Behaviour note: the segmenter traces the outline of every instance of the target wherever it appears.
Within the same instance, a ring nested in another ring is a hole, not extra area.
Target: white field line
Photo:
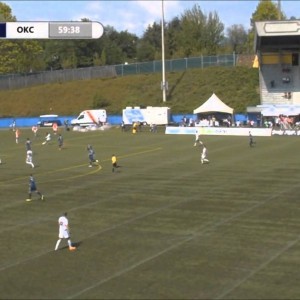
[[[292,241],[291,241],[283,247],[277,252],[255,269],[253,270],[247,275],[243,278],[242,278],[237,282],[230,288],[226,290],[215,298],[216,299],[222,299],[245,282],[250,278],[260,271],[277,258],[282,254],[291,248],[300,241],[300,237],[298,237],[298,238]]]
[[[131,223],[135,221],[156,213],[177,205],[194,200],[194,197],[193,197],[186,200],[177,202],[167,205],[161,207],[149,212],[112,226],[102,230],[86,238],[90,238],[92,237]],[[290,188],[286,191],[284,190],[276,195],[274,195],[263,202],[256,203],[255,205],[223,221],[218,222],[213,226],[209,229],[213,229],[240,216],[242,214],[244,214],[256,208],[257,207],[261,206],[282,194],[286,193],[286,192],[291,190]],[[20,260],[10,264],[5,265],[0,268],[0,272],[4,270],[29,261],[44,255],[52,252],[52,250],[48,251],[44,251],[36,255],[30,257],[26,259]],[[17,228],[21,226],[21,227],[32,224],[45,221],[50,219],[50,217],[38,220],[20,224],[7,228],[7,230],[3,229],[0,232],[6,231]],[[103,201],[95,201],[95,202],[71,208],[69,211],[75,211],[79,209],[91,206]],[[180,246],[183,243],[192,239],[188,238],[187,240],[183,240],[180,244],[176,244],[174,247]],[[208,231],[206,230],[195,235],[192,234],[193,238],[198,236]],[[111,197],[110,199],[104,201],[111,201]],[[191,237],[191,235],[188,236]],[[174,248],[169,249],[170,250]]]
[[[106,228],[87,237],[85,238],[87,239],[91,238],[94,236],[96,236],[125,225],[135,222],[135,221],[151,215],[164,210],[182,203],[190,201],[191,200],[187,200],[183,201],[180,201],[166,205],[163,206],[155,209],[149,212],[135,217],[114,225],[110,227]],[[51,251],[46,251],[25,259],[0,267],[0,272],[17,265],[22,264],[36,258],[54,251],[55,250],[49,250]],[[83,205],[69,210],[70,211],[76,210],[83,207],[91,206],[92,204],[91,203],[87,205]],[[37,223],[47,219],[42,219],[44,220],[38,220],[34,222],[30,222],[23,225],[29,225],[27,224]],[[14,226],[17,227],[22,226],[22,224],[17,225],[19,226]],[[97,203],[99,202],[94,202],[93,205]],[[116,198],[118,198],[117,195]],[[111,202],[111,197],[110,200]],[[49,219],[48,217],[47,220]]]
[[[286,193],[286,191],[282,191],[276,195],[278,196],[272,196],[263,202],[254,205],[240,212],[235,214],[230,217],[215,223],[211,226],[208,226],[204,229],[199,232],[195,232],[188,237],[176,243],[153,255],[141,260],[134,264],[117,272],[116,273],[93,284],[86,288],[81,290],[74,294],[69,296],[67,299],[75,298],[105,283],[134,269],[139,266],[152,260],[192,240],[210,232],[221,226],[234,220],[263,205],[277,197],[281,194]],[[280,253],[276,254],[272,260],[292,246],[289,243],[287,247],[286,245],[283,252],[281,249]],[[295,244],[298,240],[298,239],[292,243]],[[117,227],[118,226],[113,226],[112,229]],[[139,219],[138,217],[134,219]],[[89,238],[95,235],[90,236]],[[247,280],[247,278],[244,279]]]
[[[190,241],[206,233],[215,229],[220,226],[240,217],[241,216],[265,204],[275,198],[287,192],[291,191],[290,187],[289,189],[281,191],[275,195],[268,198],[264,201],[256,204],[240,212],[235,214],[230,217],[215,223],[199,232],[190,233],[188,237],[178,242],[155,254],[136,263],[131,266],[121,270],[110,276],[70,296],[69,298],[73,298],[78,296],[108,281],[124,274],[143,264],[156,258],[161,255],[178,247],[185,243]],[[175,206],[195,199],[189,198],[188,200],[180,201],[167,205],[163,206],[152,211],[133,218],[121,223],[117,224],[93,234],[86,239],[88,239],[92,237],[117,228],[131,223],[135,221],[156,213],[168,208]],[[0,267],[0,272],[20,264],[22,264],[37,258],[50,253],[55,250],[47,250],[39,253],[26,259],[21,260],[17,262],[12,263],[2,267]],[[282,253],[291,247],[290,242],[289,245],[285,247],[281,250],[279,254],[274,255],[271,261],[273,260]],[[91,203],[74,208],[69,211],[96,204],[95,203]],[[233,288],[225,292],[224,295],[228,293],[233,290],[235,286]],[[295,244],[298,240],[298,239],[292,243]],[[249,277],[254,275],[250,273]],[[246,277],[243,282],[249,278]],[[265,263],[269,263],[269,260]]]

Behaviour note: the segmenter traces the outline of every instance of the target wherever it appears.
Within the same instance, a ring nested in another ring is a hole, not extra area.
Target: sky
[[[127,31],[141,37],[149,25],[160,22],[162,15],[162,2],[164,6],[164,18],[166,22],[170,21],[175,17],[180,17],[187,10],[192,9],[195,4],[199,5],[203,13],[217,12],[220,20],[224,25],[225,29],[234,24],[240,24],[244,26],[246,30],[250,28],[250,19],[252,14],[256,9],[259,1],[236,0],[234,1],[214,1],[164,0],[165,1],[158,0],[154,1],[146,0],[139,1],[131,0],[116,1],[112,0],[76,1],[46,1],[48,0],[40,1],[4,1],[0,0],[0,2],[6,3],[12,10],[12,14],[17,18],[17,21],[79,21],[84,18],[94,21],[98,21],[104,26],[113,26],[118,32]],[[293,16],[300,19],[300,2],[281,0],[281,8],[285,15],[289,18]],[[274,3],[279,3],[275,0]]]

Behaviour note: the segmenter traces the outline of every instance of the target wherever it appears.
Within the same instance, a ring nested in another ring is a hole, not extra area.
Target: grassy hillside
[[[213,92],[224,102],[235,109],[235,112],[245,112],[247,106],[259,104],[259,81],[257,69],[242,67],[213,67],[202,69],[192,69],[181,72],[166,73],[169,88],[166,103],[162,102],[161,79],[161,74],[136,75],[105,79],[86,80],[43,85],[10,91],[0,91],[0,116],[37,116],[41,114],[55,113],[61,115],[73,115],[85,109],[92,108],[105,108],[109,114],[121,114],[123,108],[127,106],[167,106],[171,108],[172,113],[190,113],[209,98]]]

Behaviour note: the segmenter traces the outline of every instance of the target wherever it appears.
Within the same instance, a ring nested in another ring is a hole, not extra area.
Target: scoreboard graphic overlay
[[[99,39],[103,34],[104,29],[101,23],[92,21],[90,22],[61,22],[57,21],[53,22],[46,22],[0,22],[0,39]]]

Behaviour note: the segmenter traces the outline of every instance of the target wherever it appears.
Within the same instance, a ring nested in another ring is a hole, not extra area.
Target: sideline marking
[[[87,173],[66,177],[50,180],[44,181],[40,181],[40,183],[51,182],[72,179],[87,176],[96,173],[101,170],[102,170],[102,166],[98,163],[97,169]],[[133,153],[125,155],[119,156],[121,158],[129,157],[143,154],[158,151],[162,149],[161,147],[157,147],[157,148],[147,150]],[[79,165],[75,165],[51,171],[45,173],[46,175],[64,171],[82,167],[87,165],[85,164],[81,164]],[[15,182],[22,180],[27,177],[17,177],[19,178],[15,178],[0,182],[0,185]],[[111,158],[103,160],[103,162],[109,161],[110,159]]]
[[[153,259],[194,239],[202,236],[203,234],[208,233],[208,235],[215,229],[238,218],[255,209],[261,206],[266,204],[276,198],[280,201],[280,195],[284,194],[288,191],[290,191],[290,189],[284,190],[266,199],[265,201],[257,203],[245,209],[217,222],[213,224],[209,224],[200,231],[191,232],[187,237],[180,241],[168,247],[153,255],[141,260],[133,265],[129,266],[98,282],[68,297],[67,299],[71,299],[80,295],[110,280],[120,276],[125,273]],[[188,202],[192,199],[187,199],[189,200],[178,201],[152,210],[148,212],[114,225],[91,235],[85,239],[89,239],[100,234],[131,223],[135,221],[173,206],[175,206],[185,202]],[[5,270],[30,261],[45,255],[49,254],[55,250],[49,250],[47,251],[41,252],[26,259],[22,259],[16,262],[10,263],[6,265],[0,267],[0,272]],[[291,242],[282,249],[279,252],[277,256],[281,254],[285,251],[289,249],[293,244],[299,242],[299,237]],[[87,205],[83,205],[71,210],[76,210],[82,207],[90,206],[91,204]],[[270,258],[276,259],[276,254]],[[266,264],[271,261],[268,260],[264,263]],[[245,282],[249,275],[244,278]],[[94,206],[98,201],[93,203]],[[264,265],[259,268],[264,268]],[[44,220],[38,220],[39,222]]]
[[[233,221],[260,207],[277,198],[280,200],[279,195],[286,193],[286,191],[282,191],[274,195],[273,195],[262,202],[257,203],[251,206],[228,217],[222,219],[218,221],[213,224],[208,223],[205,227],[200,230],[192,232],[186,237],[170,246],[167,247],[158,252],[143,259],[125,268],[120,270],[109,276],[67,297],[67,299],[72,299],[81,295],[95,288],[100,286],[105,283],[130,271],[160,256],[189,242],[206,234],[209,236],[216,229],[225,224],[231,223]],[[300,237],[297,238],[289,242],[280,249],[273,255],[263,263],[256,269],[251,272],[239,281],[231,288],[226,291],[215,299],[220,299],[220,296],[223,297],[244,282],[258,271],[259,271],[283,253],[300,241]],[[143,216],[139,216],[133,219],[136,220],[145,217]],[[112,226],[113,229],[120,226],[121,224],[116,225],[118,226]],[[98,234],[94,234],[88,237],[88,239]]]

